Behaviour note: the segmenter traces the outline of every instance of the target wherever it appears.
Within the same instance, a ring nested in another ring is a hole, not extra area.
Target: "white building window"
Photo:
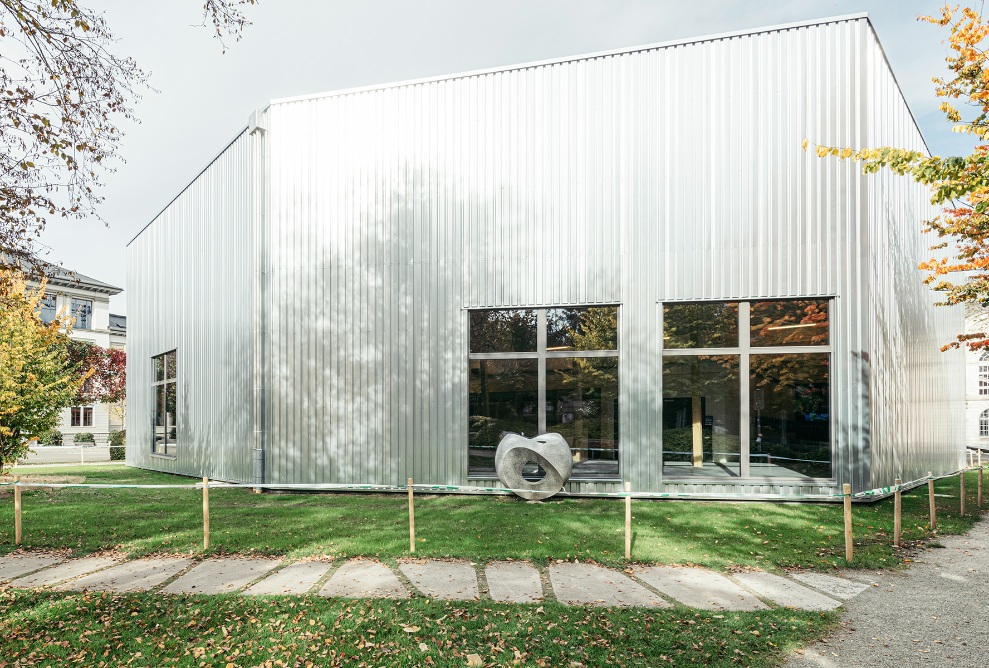
[[[978,395],[989,396],[989,350],[986,350],[981,356],[979,360],[978,383]]]

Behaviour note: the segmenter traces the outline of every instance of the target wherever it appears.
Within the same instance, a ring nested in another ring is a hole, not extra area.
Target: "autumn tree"
[[[861,161],[864,174],[872,174],[884,169],[909,177],[930,188],[932,204],[943,206],[941,214],[923,222],[923,231],[937,237],[932,253],[949,249],[955,256],[928,259],[918,265],[926,274],[923,282],[942,295],[937,305],[961,305],[989,307],[989,163],[989,72],[987,65],[989,26],[977,10],[944,5],[939,16],[923,16],[918,19],[949,30],[947,63],[951,77],[934,79],[936,95],[944,100],[939,107],[956,132],[967,134],[974,138],[970,155],[943,157],[895,147],[853,149],[820,145],[815,148],[818,156]],[[989,347],[988,331],[960,335],[943,349],[965,346],[973,350]]]
[[[108,348],[84,341],[70,340],[68,347],[70,364],[89,376],[80,389],[74,404],[92,404],[96,403],[113,404],[121,402],[126,397],[126,354],[123,350]]]
[[[123,120],[135,118],[134,104],[148,87],[148,76],[133,59],[115,53],[113,35],[103,15],[74,0],[0,0],[0,265],[30,266],[43,274],[43,267],[35,262],[35,243],[47,223],[55,219],[80,219],[99,215],[101,177],[117,165],[122,134],[118,126]],[[203,6],[203,22],[221,39],[238,36],[248,22],[241,9],[257,0],[206,0]]]
[[[66,333],[71,327],[70,318],[64,314],[57,315],[49,324],[42,323],[39,313],[41,299],[44,293],[44,283],[37,289],[29,288],[20,274],[7,270],[0,270],[0,470],[12,464],[26,452],[28,439],[54,429],[58,425],[61,409],[74,404],[78,393],[90,374],[80,370],[70,359],[68,351],[69,338]]]

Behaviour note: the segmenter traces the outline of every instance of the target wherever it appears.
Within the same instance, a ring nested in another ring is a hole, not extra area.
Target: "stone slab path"
[[[533,605],[554,598],[565,605],[663,607],[680,604],[695,608],[725,610],[757,610],[776,605],[812,610],[832,610],[869,587],[852,579],[816,573],[797,573],[787,576],[759,572],[722,574],[704,569],[639,566],[624,572],[589,563],[556,562],[543,569],[526,562],[492,562],[483,566],[465,561],[426,559],[402,559],[395,568],[372,559],[355,558],[342,563],[305,561],[291,563],[275,559],[237,558],[213,558],[197,561],[188,558],[164,557],[126,561],[104,556],[65,560],[50,556],[19,553],[0,557],[0,587],[127,592],[152,591],[169,594],[321,595],[326,597],[403,599],[418,596],[442,600],[490,600]]]

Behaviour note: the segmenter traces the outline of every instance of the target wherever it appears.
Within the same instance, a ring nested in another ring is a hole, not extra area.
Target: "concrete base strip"
[[[410,597],[410,593],[395,574],[387,567],[377,561],[356,559],[346,563],[337,570],[319,592],[319,596],[350,598],[381,598],[404,599]]]
[[[8,555],[0,558],[0,582],[16,578],[53,565],[64,561],[60,558],[44,556],[30,556]]]
[[[549,566],[550,580],[557,599],[562,603],[574,605],[629,606],[648,607],[669,607],[670,604],[622,574],[596,565],[584,564],[562,563]]]
[[[755,591],[758,595],[773,601],[783,606],[809,610],[831,610],[841,606],[840,602],[782,577],[764,572],[737,573],[734,577],[745,586]]]
[[[129,561],[96,573],[58,585],[56,589],[127,592],[137,592],[154,588],[188,567],[192,560],[181,558],[154,558]]]
[[[82,576],[118,563],[118,560],[107,557],[88,557],[63,563],[15,580],[9,583],[10,587],[28,588],[52,586],[68,580]]]
[[[538,602],[544,600],[539,572],[530,564],[522,562],[493,562],[486,567],[485,574],[491,598],[496,601],[519,603],[529,603]]]
[[[644,582],[666,595],[688,606],[696,608],[747,611],[766,609],[765,605],[756,597],[722,575],[711,571],[693,568],[646,567],[636,570],[635,575]]]
[[[793,578],[832,597],[844,600],[849,599],[868,589],[869,585],[846,579],[814,572],[791,573]]]
[[[443,600],[472,600],[480,597],[475,571],[468,562],[427,561],[425,562],[408,562],[400,563],[400,569],[423,595],[431,598]]]
[[[250,595],[302,595],[308,593],[333,565],[326,562],[298,562],[290,565],[272,574],[248,588],[242,593]]]
[[[161,590],[167,594],[219,594],[232,592],[248,584],[276,567],[280,562],[276,560],[220,558],[204,561]]]

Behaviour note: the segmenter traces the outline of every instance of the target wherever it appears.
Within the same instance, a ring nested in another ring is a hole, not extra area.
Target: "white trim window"
[[[988,351],[983,352],[979,359],[978,374],[978,394],[981,396],[989,396],[989,349]]]

